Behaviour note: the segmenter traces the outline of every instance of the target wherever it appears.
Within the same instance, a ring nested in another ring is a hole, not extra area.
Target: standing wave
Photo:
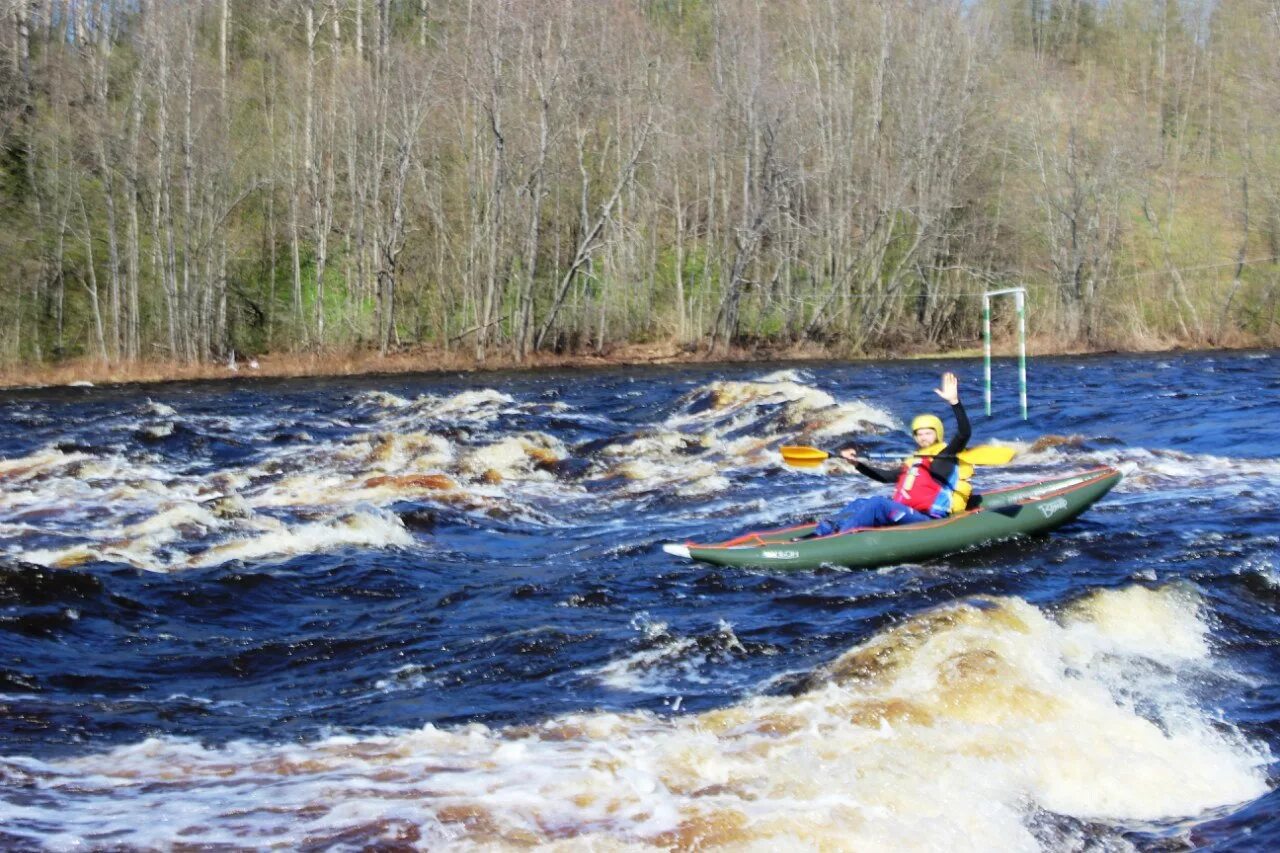
[[[310,744],[239,742],[216,748],[174,738],[151,739],[98,754],[47,762],[19,756],[0,759],[0,839],[21,846],[143,848],[207,845],[359,848],[371,844],[397,844],[424,849],[485,850],[536,846],[546,850],[775,849],[780,845],[835,849],[1033,850],[1105,842],[1123,847],[1126,826],[1190,819],[1265,794],[1267,751],[1198,705],[1197,676],[1221,670],[1195,591],[1180,585],[1096,591],[1052,614],[1016,597],[976,597],[920,614],[872,637],[812,674],[796,695],[754,697],[715,711],[666,718],[644,713],[583,712],[520,727],[433,727],[368,736],[336,735]]]

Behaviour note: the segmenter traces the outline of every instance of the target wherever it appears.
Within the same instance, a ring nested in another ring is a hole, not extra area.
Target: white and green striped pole
[[[1026,342],[1025,289],[1019,288],[1016,292],[1016,309],[1018,317],[1019,335],[1019,387],[1021,412],[1023,421],[1028,419],[1027,379],[1026,360]]]
[[[984,349],[984,390],[985,412],[986,416],[991,417],[992,411],[991,352],[992,348],[991,337],[991,320],[990,293],[983,293],[983,327]]]
[[[1028,419],[1027,383],[1026,368],[1026,347],[1025,288],[1009,288],[1000,290],[988,291],[983,294],[984,375],[985,411],[987,416],[991,415],[992,408],[991,355],[992,348],[990,322],[991,314],[990,301],[992,297],[1008,294],[1014,294],[1018,319],[1019,349],[1019,390],[1022,419]]]

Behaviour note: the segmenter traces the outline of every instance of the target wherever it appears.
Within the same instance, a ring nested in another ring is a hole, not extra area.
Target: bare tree
[[[659,341],[715,352],[729,346],[786,346],[809,339],[842,353],[961,343],[975,332],[974,283],[1011,280],[1029,286],[1038,330],[1070,341],[1111,343],[1129,329],[1176,341],[1275,340],[1280,219],[1280,49],[1280,3],[1270,0],[730,0],[660,4],[637,0],[272,0],[5,0],[0,28],[0,260],[11,273],[0,279],[0,359],[214,360],[241,351],[463,346],[476,359]]]
[[[1064,332],[1073,339],[1094,343],[1097,335],[1097,288],[1109,278],[1122,230],[1121,199],[1124,193],[1125,151],[1116,138],[1090,137],[1082,127],[1069,123],[1064,138],[1053,138],[1050,124],[1033,126],[1029,146],[1038,177],[1038,198],[1060,305],[1063,310]]]

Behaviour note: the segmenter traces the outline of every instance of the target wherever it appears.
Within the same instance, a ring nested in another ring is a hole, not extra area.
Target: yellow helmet
[[[911,424],[911,432],[913,436],[919,429],[930,428],[934,429],[939,442],[944,441],[944,428],[941,419],[934,415],[930,414],[921,414],[914,418]]]

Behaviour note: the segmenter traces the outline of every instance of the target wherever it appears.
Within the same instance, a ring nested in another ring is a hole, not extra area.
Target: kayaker
[[[957,424],[956,435],[944,444],[945,433],[942,421],[932,414],[922,414],[913,419],[910,427],[918,450],[897,469],[884,469],[871,466],[859,458],[856,449],[847,448],[840,451],[841,457],[852,463],[859,472],[879,482],[897,483],[892,499],[879,496],[855,499],[831,517],[820,522],[815,532],[819,536],[860,528],[907,524],[942,518],[966,508],[971,490],[972,466],[960,460],[956,455],[966,447],[971,435],[970,423],[959,398],[957,377],[952,373],[943,373],[940,387],[934,391],[950,405]]]

